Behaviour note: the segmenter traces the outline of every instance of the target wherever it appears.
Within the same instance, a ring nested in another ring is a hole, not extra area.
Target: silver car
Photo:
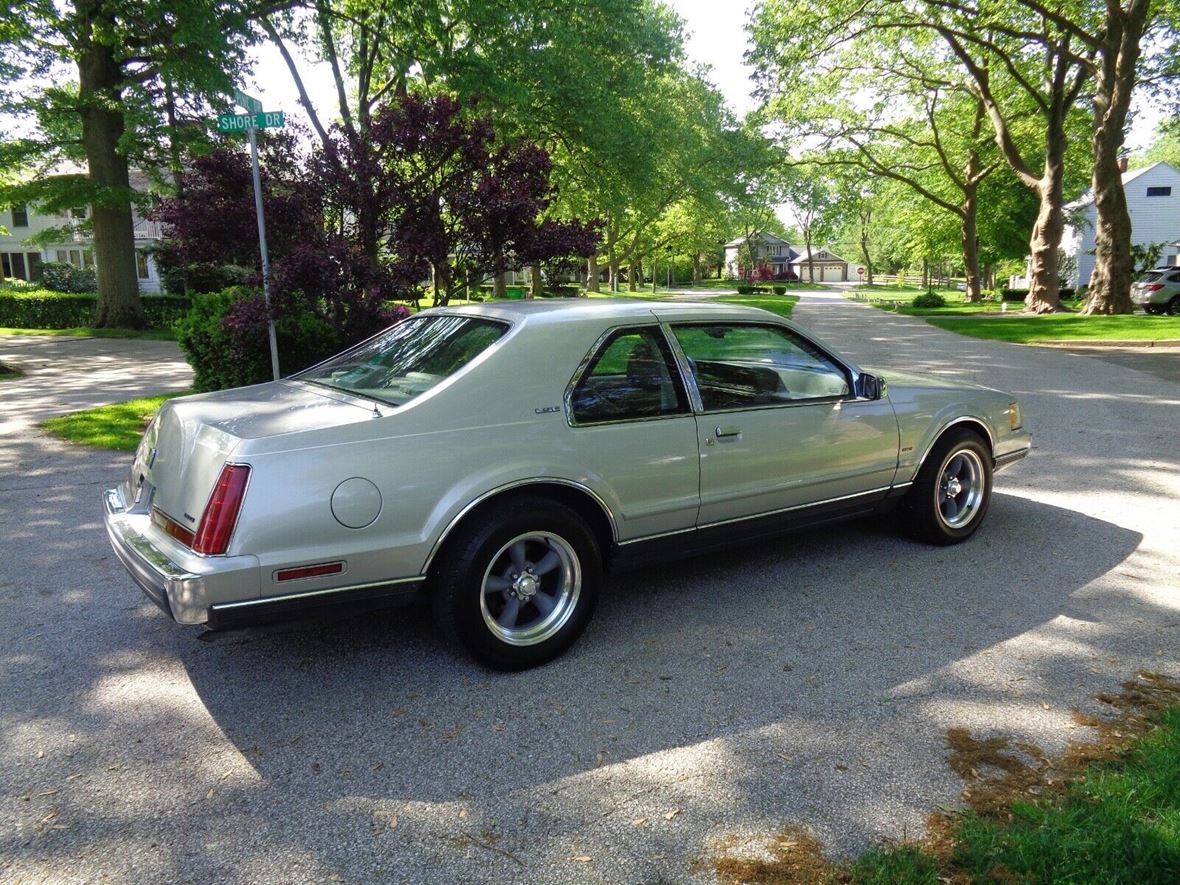
[[[1148,314],[1161,314],[1165,313],[1180,317],[1180,268],[1169,268],[1163,267],[1145,273],[1132,285],[1131,296],[1133,303],[1143,307]]]
[[[489,666],[511,670],[540,664],[565,650],[587,626],[605,573],[753,541],[787,530],[896,508],[908,533],[937,545],[963,542],[979,528],[988,509],[994,470],[1026,456],[1031,444],[1016,399],[1002,391],[926,378],[866,372],[789,322],[764,311],[724,304],[564,299],[430,309],[313,368],[277,382],[171,400],[147,429],[125,483],[105,493],[106,524],[115,552],[146,594],[177,622],[219,628],[294,611],[426,590],[441,629]]]

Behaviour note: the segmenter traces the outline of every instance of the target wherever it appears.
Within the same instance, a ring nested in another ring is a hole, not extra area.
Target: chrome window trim
[[[426,577],[437,554],[455,527],[476,507],[490,498],[503,492],[532,485],[556,484],[568,487],[588,494],[600,507],[610,526],[612,542],[617,542],[618,530],[615,516],[602,497],[584,484],[561,478],[541,476],[509,482],[481,494],[464,506],[448,523],[432,547],[420,572],[421,577]]]
[[[673,383],[680,382],[681,389],[685,391],[688,402],[688,409],[662,415],[615,419],[602,421],[580,422],[575,419],[572,398],[574,392],[592,363],[608,340],[617,333],[630,330],[639,330],[652,329],[662,332],[662,325],[658,320],[635,322],[610,327],[599,336],[580,362],[564,391],[562,399],[567,425],[572,428],[582,428],[634,423],[680,418],[694,415],[692,399],[682,371],[677,379],[678,364],[668,367],[672,371]],[[664,335],[665,342],[668,336]]]

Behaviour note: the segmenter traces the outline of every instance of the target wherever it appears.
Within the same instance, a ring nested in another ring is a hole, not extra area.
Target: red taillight
[[[1151,292],[1158,291],[1163,288],[1163,284],[1157,283],[1147,285],[1147,290]]]
[[[201,517],[192,546],[193,551],[205,555],[217,555],[225,553],[240,511],[251,468],[245,465],[232,465],[226,464],[222,471]]]

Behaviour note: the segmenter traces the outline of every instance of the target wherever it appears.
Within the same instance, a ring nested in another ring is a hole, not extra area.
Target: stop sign
[[[865,273],[865,267],[863,266],[858,266],[857,271],[858,275],[862,275],[862,277]]]

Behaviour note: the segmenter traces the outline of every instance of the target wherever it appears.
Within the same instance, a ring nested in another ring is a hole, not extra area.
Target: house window
[[[11,207],[12,223],[14,227],[28,227],[29,225],[27,206],[23,205],[19,206],[15,205]]]
[[[67,263],[68,259],[67,250],[59,249],[55,251],[55,261],[59,263]]]
[[[89,268],[94,266],[94,261],[93,252],[89,250],[83,250],[81,257],[81,263],[82,267]]]
[[[1171,186],[1154,186],[1146,188],[1146,197],[1165,197],[1170,196],[1172,190]]]
[[[85,207],[79,207],[71,209],[71,217],[75,219],[86,219],[86,211]]]
[[[150,279],[149,267],[147,257],[144,252],[136,251],[136,259],[137,275],[139,280],[146,280]]]

